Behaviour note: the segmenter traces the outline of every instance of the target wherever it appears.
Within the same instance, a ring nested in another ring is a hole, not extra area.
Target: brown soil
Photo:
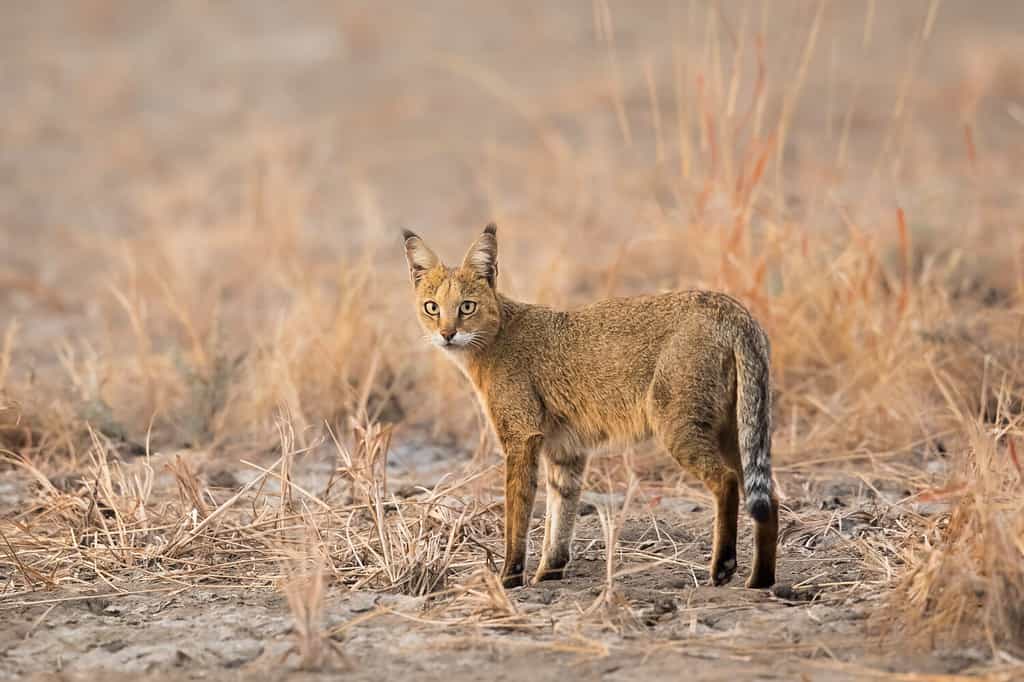
[[[293,620],[284,597],[275,591],[229,584],[214,577],[191,584],[154,582],[148,574],[120,584],[117,592],[98,586],[29,593],[6,599],[2,605],[0,668],[6,675],[38,674],[38,679],[92,679],[98,669],[115,673],[112,679],[328,679],[340,673],[358,680],[411,674],[418,679],[563,679],[677,679],[681,671],[698,679],[872,679],[891,671],[951,673],[990,663],[988,651],[969,646],[938,653],[897,654],[890,643],[895,634],[883,612],[887,568],[876,564],[879,546],[921,517],[943,511],[902,500],[902,490],[886,490],[886,481],[871,481],[881,497],[857,479],[833,477],[822,483],[799,475],[783,475],[783,489],[803,491],[786,502],[782,523],[779,583],[770,592],[742,588],[751,542],[749,520],[741,523],[739,571],[728,587],[707,587],[711,516],[706,497],[647,497],[635,507],[620,532],[617,572],[611,599],[605,594],[606,556],[597,505],[622,505],[622,495],[587,493],[575,544],[576,558],[566,579],[509,591],[513,611],[496,618],[451,611],[443,599],[328,587],[323,622],[340,652],[319,672],[295,671]],[[396,488],[439,476],[438,466],[415,460],[418,471],[391,471]],[[314,460],[297,472],[299,484],[311,490],[323,486],[325,467]],[[486,562],[479,555],[473,566],[454,573],[452,583],[475,573]],[[892,553],[888,570],[898,570],[901,557]],[[538,526],[531,535],[535,546],[543,529]],[[539,520],[544,500],[534,510]]]

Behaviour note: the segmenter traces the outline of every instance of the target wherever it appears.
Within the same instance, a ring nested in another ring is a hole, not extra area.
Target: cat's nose
[[[453,331],[441,331],[440,333],[442,337],[446,343],[450,343],[456,335],[457,331],[451,330]]]

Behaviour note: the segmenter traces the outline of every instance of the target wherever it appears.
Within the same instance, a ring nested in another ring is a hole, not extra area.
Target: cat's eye
[[[475,312],[477,307],[477,303],[473,301],[466,300],[461,303],[459,309],[461,314],[465,316],[471,315]]]
[[[439,311],[439,307],[437,303],[433,301],[426,301],[424,305],[424,309],[427,314],[433,316],[438,315]]]

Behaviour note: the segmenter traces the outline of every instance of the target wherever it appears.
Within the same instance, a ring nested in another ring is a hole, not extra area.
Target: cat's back
[[[749,312],[741,303],[727,294],[706,290],[693,289],[674,291],[656,294],[604,299],[566,312],[566,326],[573,334],[598,338],[605,336],[635,338],[646,336],[656,339],[675,332],[684,326],[691,324],[702,326],[710,324],[731,325],[740,321],[753,320]]]
[[[548,375],[569,372],[573,375],[609,378],[631,373],[645,376],[671,337],[684,333],[697,352],[702,345],[719,345],[732,337],[737,329],[756,324],[745,307],[727,294],[705,290],[684,290],[647,295],[607,298],[562,312],[545,306],[509,302],[501,337],[492,350],[494,363],[507,369]]]

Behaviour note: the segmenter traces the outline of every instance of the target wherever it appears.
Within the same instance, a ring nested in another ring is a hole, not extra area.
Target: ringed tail
[[[740,334],[734,350],[737,374],[737,396],[736,405],[739,449],[741,454],[747,512],[759,523],[767,522],[770,516],[773,496],[773,481],[771,469],[771,402],[768,339],[760,329],[755,327]]]

